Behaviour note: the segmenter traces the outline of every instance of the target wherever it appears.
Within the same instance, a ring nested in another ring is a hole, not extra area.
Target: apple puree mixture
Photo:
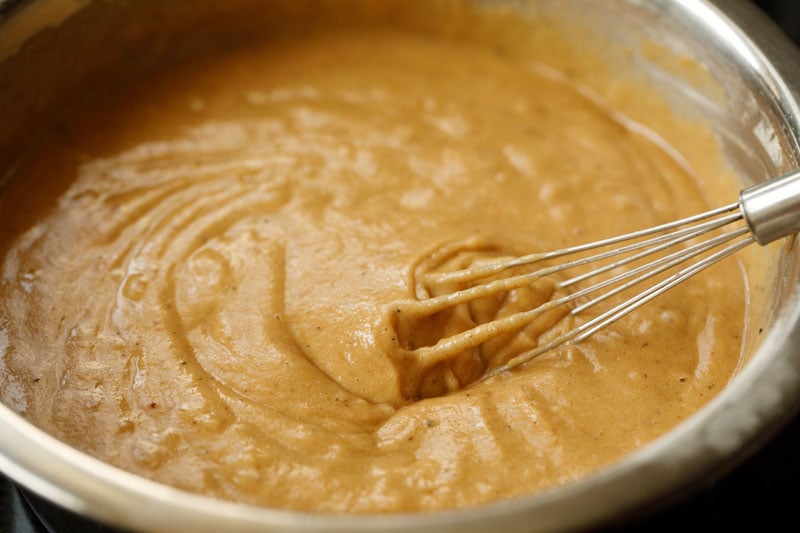
[[[2,283],[0,287],[0,386],[4,402],[59,439],[113,465],[181,489],[264,506],[326,512],[398,512],[471,506],[546,490],[580,479],[656,438],[695,411],[727,383],[739,363],[745,289],[738,264],[730,260],[658,299],[580,345],[557,349],[511,371],[479,379],[509,358],[574,325],[576,319],[553,315],[478,347],[429,360],[414,350],[481,322],[549,300],[554,289],[548,281],[422,319],[413,313],[414,301],[443,289],[420,282],[426,271],[443,271],[501,256],[554,249],[641,228],[708,208],[696,178],[661,146],[560,76],[484,47],[407,33],[365,30],[333,32],[276,40],[182,65],[119,91],[81,118],[63,123],[39,154],[22,162],[2,196]]]

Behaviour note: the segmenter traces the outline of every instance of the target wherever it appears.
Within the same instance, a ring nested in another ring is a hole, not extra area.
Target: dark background
[[[684,500],[661,511],[653,511],[635,521],[609,528],[611,532],[669,532],[685,530],[698,530],[715,531],[751,529],[758,531],[800,531],[800,418],[796,418],[763,449],[733,472],[699,493],[686,496]],[[30,495],[21,492],[0,474],[0,533],[37,533],[46,531],[106,533],[113,530],[80,519],[42,502]],[[800,0],[758,0],[754,1],[796,42],[800,44]]]

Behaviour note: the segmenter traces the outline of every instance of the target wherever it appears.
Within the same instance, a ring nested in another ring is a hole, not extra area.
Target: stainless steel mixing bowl
[[[753,304],[754,321],[764,332],[753,326],[747,344],[751,353],[747,364],[727,388],[694,416],[636,453],[580,482],[545,493],[477,508],[438,513],[379,516],[326,516],[251,507],[190,494],[137,477],[93,459],[39,431],[6,406],[0,406],[0,470],[26,488],[66,508],[95,519],[131,529],[170,531],[358,531],[362,530],[531,531],[583,528],[626,516],[716,478],[756,449],[796,412],[800,400],[800,284],[797,253],[792,240],[775,252],[774,268],[763,282],[766,296]],[[623,45],[603,51],[627,69],[622,75],[644,79],[665,96],[679,112],[700,119],[713,129],[731,167],[743,176],[743,186],[796,167],[800,158],[799,56],[789,41],[748,2],[692,0],[493,0],[472,0],[475,9],[510,9],[532,19],[542,14],[580,26],[599,39]],[[129,78],[200,49],[228,46],[258,34],[273,2],[249,0],[210,1],[31,0],[9,3],[0,5],[0,138],[0,174],[13,167],[15,155],[32,140],[30,124],[46,125],[53,111],[103,90],[102,81]],[[644,53],[642,42],[700,65],[704,76],[686,77]],[[348,1],[293,1],[297,20],[320,9],[342,8]],[[0,341],[0,366],[6,348]]]

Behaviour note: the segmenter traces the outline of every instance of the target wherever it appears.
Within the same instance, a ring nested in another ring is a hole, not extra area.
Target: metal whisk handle
[[[546,311],[565,307],[570,315],[577,315],[615,296],[619,302],[597,312],[571,329],[513,357],[483,376],[487,377],[509,370],[561,345],[578,343],[691,277],[755,242],[763,245],[800,231],[800,169],[740,191],[739,201],[695,215],[618,236],[553,251],[532,254],[439,274],[437,279],[473,283],[467,288],[436,296],[421,303],[434,312],[477,299],[529,285],[539,279],[557,274],[565,277],[554,282],[557,289],[568,289],[564,295],[533,308],[508,315],[441,339],[435,345],[418,348],[417,352],[428,361],[436,362],[479,345],[495,336],[515,331]],[[525,272],[494,280],[484,281],[501,272],[538,263],[542,265]]]
[[[741,191],[739,199],[739,207],[753,235],[759,244],[764,245],[787,235],[800,232],[800,170],[796,170]]]

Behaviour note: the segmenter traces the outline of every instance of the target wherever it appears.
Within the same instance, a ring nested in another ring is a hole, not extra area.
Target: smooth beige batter
[[[392,512],[463,507],[531,493],[574,481],[642,446],[695,411],[727,383],[739,361],[744,308],[743,282],[736,262],[729,261],[696,278],[579,345],[553,351],[521,367],[465,387],[515,354],[575,322],[555,315],[527,330],[425,367],[408,352],[469,325],[550,298],[548,281],[432,323],[394,314],[420,296],[419,276],[430,264],[439,251],[455,246],[455,263],[559,248],[644,227],[706,209],[697,180],[656,145],[560,78],[543,75],[537,67],[479,46],[408,34],[376,31],[331,33],[273,42],[183,65],[118,93],[83,119],[64,125],[45,149],[22,164],[2,196],[1,385],[3,400],[41,427],[81,450],[135,473],[187,490],[266,506],[327,512]]]

